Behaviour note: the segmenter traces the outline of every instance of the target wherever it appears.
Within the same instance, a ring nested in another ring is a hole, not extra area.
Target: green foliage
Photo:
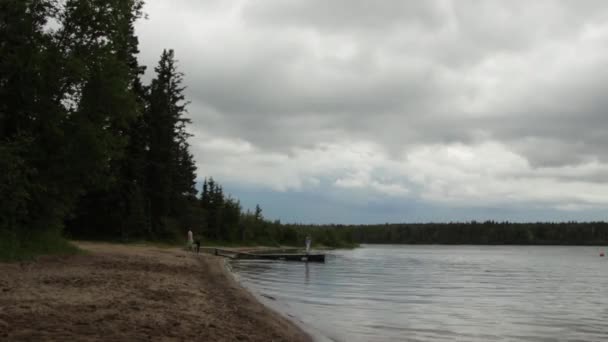
[[[140,84],[139,77],[143,70],[138,64],[134,55],[137,51],[137,39],[133,36],[132,19],[124,27],[123,38],[128,44],[122,45],[123,56],[126,69],[124,75],[129,88],[125,93],[130,94],[131,106],[122,106],[120,110],[127,110],[136,117],[128,125],[117,130],[126,140],[121,149],[121,153],[110,159],[105,185],[93,186],[81,199],[75,214],[68,222],[68,233],[75,237],[112,239],[119,237],[123,242],[141,239],[171,241],[179,240],[186,226],[196,225],[200,216],[196,209],[195,164],[187,140],[190,135],[185,130],[188,119],[183,118],[185,110],[182,82],[182,74],[178,73],[172,49],[163,51],[159,64],[155,69],[157,75],[147,90]],[[130,13],[133,20],[139,16],[140,3],[135,1]],[[104,95],[98,90],[96,95]]]
[[[0,82],[0,186],[2,190],[0,229],[9,235],[16,246],[27,246],[24,242],[27,237],[45,230],[60,231],[64,218],[81,189],[80,185],[73,181],[75,172],[67,167],[71,156],[69,146],[72,138],[66,134],[67,111],[61,102],[63,79],[57,74],[65,63],[56,44],[54,33],[44,30],[47,21],[56,16],[55,1],[0,1]]]
[[[271,221],[264,218],[262,214],[262,208],[257,204],[253,212],[248,210],[244,212],[239,201],[229,196],[225,195],[222,186],[212,177],[204,180],[200,197],[198,201],[198,207],[186,227],[193,230],[194,236],[202,239],[205,246],[290,246],[303,247],[306,236],[311,235],[315,247],[326,247],[351,248],[356,246],[351,234],[345,230],[332,227],[316,227],[299,225],[283,224],[279,221]]]
[[[147,99],[148,103],[144,118],[148,128],[148,141],[146,190],[150,201],[150,210],[152,233],[160,236],[173,229],[165,224],[173,217],[178,217],[184,214],[184,209],[196,195],[196,191],[194,187],[196,177],[195,173],[196,169],[187,141],[189,135],[186,131],[186,125],[191,120],[184,118],[186,102],[183,93],[183,76],[177,69],[173,50],[164,50],[161,56],[159,64],[155,69],[157,76],[152,81]]]
[[[0,228],[12,232],[16,233],[21,226],[28,220],[29,214],[29,210],[28,203],[31,199],[31,194],[36,190],[32,180],[35,175],[35,171],[27,167],[26,161],[23,156],[27,146],[31,145],[31,140],[20,136],[18,139],[5,143],[0,143],[0,170],[2,170],[0,177],[0,192],[2,195],[0,198]]]
[[[23,235],[4,230],[0,230],[0,261],[8,261],[27,260],[32,259],[38,255],[46,254],[63,255],[71,255],[79,252],[78,248],[67,241],[62,237],[60,232],[51,230],[43,231],[34,231]]]
[[[85,212],[89,215],[86,223],[95,226],[93,218],[102,218],[113,223],[124,217],[118,215],[125,202],[124,197],[138,201],[142,189],[129,189],[128,196],[107,189],[117,184],[119,161],[125,158],[125,148],[129,142],[128,129],[140,113],[141,102],[137,93],[141,68],[137,66],[135,57],[137,41],[133,34],[133,23],[141,14],[142,2],[137,0],[89,1],[72,0],[60,2],[50,0],[16,1],[0,1],[0,125],[0,186],[3,195],[0,201],[0,230],[12,237],[10,245],[25,250],[44,250],[27,245],[38,236],[43,240],[52,240],[50,236],[58,236],[66,219],[75,220],[84,216],[82,211],[74,210],[76,204],[91,203]],[[61,24],[55,31],[45,25],[51,19]],[[129,221],[137,221],[138,211],[133,211]],[[96,230],[89,230],[90,234],[102,234]],[[58,245],[50,242],[44,246]],[[116,217],[113,222],[107,217]]]

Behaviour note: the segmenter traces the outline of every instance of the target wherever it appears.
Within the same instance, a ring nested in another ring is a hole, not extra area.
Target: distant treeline
[[[321,238],[321,242],[331,245],[338,244],[360,244],[364,243],[375,244],[488,244],[497,245],[506,244],[529,245],[608,245],[608,223],[604,222],[524,223],[498,222],[492,221],[480,222],[473,222],[451,223],[400,224],[362,225],[289,225],[285,227],[308,231]]]

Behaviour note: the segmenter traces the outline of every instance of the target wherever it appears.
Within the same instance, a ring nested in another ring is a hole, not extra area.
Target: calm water
[[[600,259],[597,247],[567,247],[419,246],[380,246],[373,245],[353,250],[333,252],[325,264],[311,264],[284,262],[239,261],[231,265],[245,286],[260,295],[274,298],[266,301],[331,340],[344,341],[498,341],[524,340],[529,341],[608,341],[608,257]]]

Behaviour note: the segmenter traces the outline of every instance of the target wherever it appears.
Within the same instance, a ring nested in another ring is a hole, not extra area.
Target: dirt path
[[[68,257],[45,257],[30,263],[0,263],[0,340],[21,341],[145,341],[151,340],[178,341],[310,341],[309,337],[293,324],[265,307],[239,286],[224,269],[221,259],[206,255],[197,256],[180,250],[105,244],[81,243],[81,247],[91,253]]]

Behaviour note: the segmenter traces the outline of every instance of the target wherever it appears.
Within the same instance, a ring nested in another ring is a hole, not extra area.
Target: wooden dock
[[[325,263],[325,254],[316,254],[294,253],[253,253],[241,252],[217,248],[213,248],[213,254],[233,259],[262,260],[278,260],[287,261],[310,262],[316,262]]]

